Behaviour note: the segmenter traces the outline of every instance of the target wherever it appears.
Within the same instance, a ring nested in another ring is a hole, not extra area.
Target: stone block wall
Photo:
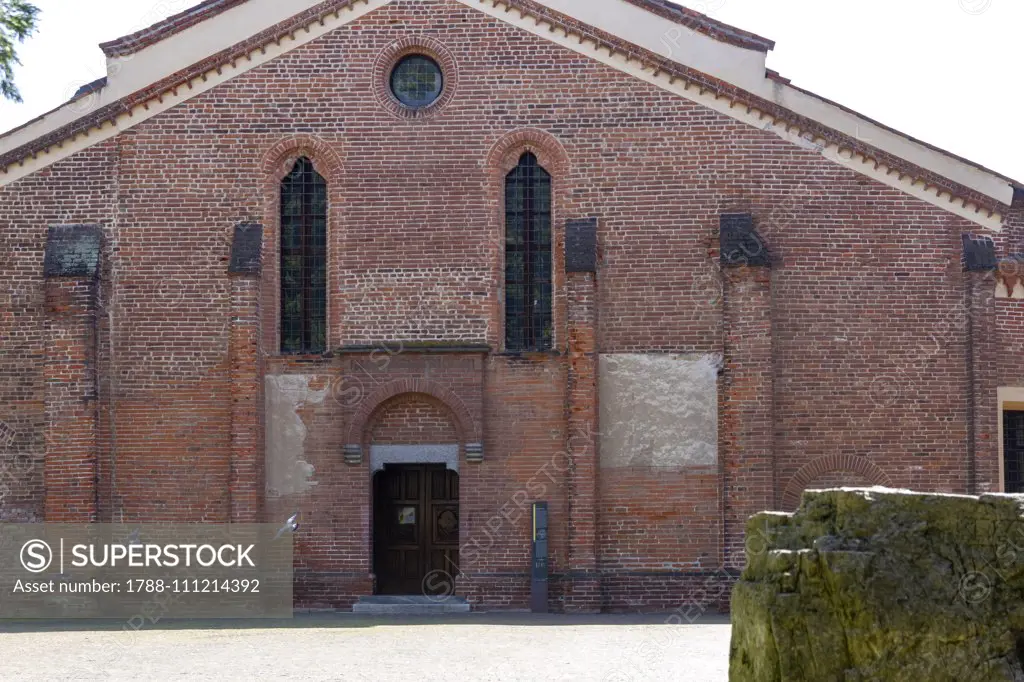
[[[730,682],[786,682],[1017,681],[1024,677],[1024,496],[989,494],[978,497],[919,493],[880,488],[808,491],[795,514],[766,512],[752,517],[747,525],[746,550],[748,565],[733,592]]]

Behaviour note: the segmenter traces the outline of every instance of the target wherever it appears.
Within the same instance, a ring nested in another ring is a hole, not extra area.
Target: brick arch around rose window
[[[433,117],[441,113],[451,102],[458,91],[459,69],[453,54],[446,46],[436,39],[425,35],[406,35],[399,38],[384,48],[376,57],[372,71],[372,91],[379,105],[393,117],[405,119],[423,119]],[[411,55],[424,55],[432,59],[440,66],[444,80],[444,87],[437,101],[421,109],[415,109],[402,105],[391,92],[391,73],[401,59]]]
[[[863,457],[848,455],[829,455],[815,459],[800,468],[787,485],[783,497],[783,509],[796,509],[799,505],[802,493],[812,484],[828,476],[840,475],[840,480],[846,478],[860,480],[850,480],[849,486],[861,485],[865,482],[892,488],[893,482],[889,475],[871,461]],[[833,487],[836,483],[830,482],[828,487]]]
[[[457,434],[460,447],[464,447],[466,443],[482,442],[482,433],[479,423],[472,416],[462,400],[450,389],[429,379],[418,378],[397,380],[379,387],[364,399],[352,417],[347,432],[345,443],[364,447],[369,444],[372,426],[377,418],[399,397],[422,397],[441,405],[450,413]]]
[[[341,212],[343,203],[342,182],[343,165],[338,145],[315,135],[295,135],[278,141],[265,151],[260,160],[260,176],[263,180],[262,193],[264,236],[264,252],[261,285],[262,346],[272,356],[280,353],[280,294],[281,184],[300,158],[308,158],[319,175],[323,177],[327,185],[327,351],[338,342],[339,333],[334,326],[342,317],[340,296],[332,295],[330,283],[338,280],[338,249],[342,239],[341,228],[342,223]]]
[[[565,290],[564,256],[565,222],[569,217],[568,199],[572,190],[572,168],[569,154],[560,140],[550,133],[536,128],[521,128],[506,133],[497,139],[488,152],[485,162],[488,179],[488,194],[491,218],[489,233],[492,237],[493,278],[497,288],[492,318],[498,322],[488,331],[488,342],[491,347],[505,350],[505,222],[505,183],[507,175],[516,168],[524,154],[531,153],[536,157],[539,165],[551,176],[552,281],[554,350],[566,350],[567,304]]]

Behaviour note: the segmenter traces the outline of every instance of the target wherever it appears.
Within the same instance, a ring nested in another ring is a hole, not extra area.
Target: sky
[[[1024,182],[1024,143],[1019,129],[1024,126],[1024,97],[1019,78],[1024,10],[1023,0],[684,0],[681,4],[738,27],[777,41],[767,65],[803,87],[903,132]],[[33,0],[42,11],[38,33],[18,49],[23,65],[14,72],[24,103],[0,102],[0,130],[6,131],[62,104],[82,85],[105,75],[105,60],[97,44],[134,31],[196,4],[197,0]]]

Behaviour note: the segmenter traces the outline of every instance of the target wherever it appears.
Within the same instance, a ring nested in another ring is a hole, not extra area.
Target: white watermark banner
[[[0,524],[0,619],[145,618],[285,618],[292,616],[293,536],[272,525],[155,524],[123,525],[97,524]]]

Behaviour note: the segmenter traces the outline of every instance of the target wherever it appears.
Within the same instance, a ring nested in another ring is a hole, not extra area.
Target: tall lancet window
[[[327,247],[327,186],[324,178],[317,173],[309,159],[304,157],[298,160],[292,170],[283,180],[281,186],[281,254],[280,271],[281,299],[281,352],[287,354],[318,354],[326,351]]]
[[[547,350],[553,348],[551,175],[539,165],[536,155],[528,152],[522,155],[517,166],[506,176],[505,185],[506,238],[505,255],[505,314],[506,350],[511,352]]]

